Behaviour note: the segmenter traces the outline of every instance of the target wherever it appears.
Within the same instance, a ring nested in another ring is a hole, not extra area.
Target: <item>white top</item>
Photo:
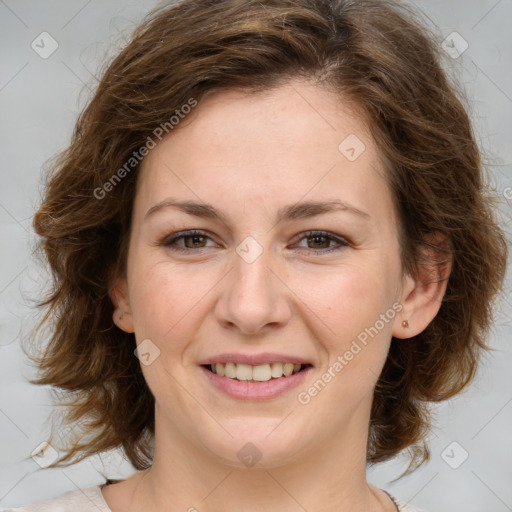
[[[112,512],[103,497],[101,489],[105,484],[101,484],[87,488],[68,492],[55,499],[48,500],[24,507],[14,508],[5,510],[5,512],[108,512]],[[416,508],[411,505],[401,501],[385,491],[397,506],[397,512],[427,512]]]

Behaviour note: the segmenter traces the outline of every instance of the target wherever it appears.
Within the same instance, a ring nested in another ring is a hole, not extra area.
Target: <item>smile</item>
[[[241,363],[213,363],[199,366],[204,375],[216,389],[233,398],[243,400],[263,400],[277,397],[298,386],[305,378],[313,366],[309,364],[285,363],[272,363],[253,365]]]
[[[271,380],[273,378],[287,377],[300,371],[303,365],[291,363],[277,363],[254,365],[239,363],[217,363],[209,365],[211,371],[221,376],[242,381],[253,381],[262,382]]]

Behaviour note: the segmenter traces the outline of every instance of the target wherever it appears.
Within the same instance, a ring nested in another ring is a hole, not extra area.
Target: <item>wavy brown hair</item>
[[[71,143],[52,163],[41,205],[33,220],[40,247],[52,271],[52,287],[39,305],[46,311],[36,332],[40,339],[44,327],[50,338],[42,353],[31,355],[41,374],[32,383],[53,386],[65,411],[62,421],[75,431],[64,444],[64,454],[51,466],[66,466],[94,454],[120,447],[138,471],[151,466],[154,430],[154,399],[143,377],[138,359],[134,356],[135,338],[113,325],[109,290],[116,276],[124,274],[132,208],[139,164],[126,167],[132,156],[155,137],[155,131],[193,98],[199,105],[206,95],[234,88],[256,94],[300,77],[337,93],[341,101],[350,102],[365,119],[383,158],[398,217],[403,271],[415,275],[419,265],[433,264],[420,258],[431,233],[441,233],[449,243],[429,248],[453,262],[443,302],[436,317],[421,334],[407,341],[392,341],[389,355],[375,389],[369,433],[367,459],[370,464],[388,459],[407,447],[416,466],[429,457],[425,437],[431,424],[428,403],[448,399],[464,389],[474,376],[493,317],[493,307],[504,278],[507,252],[506,240],[494,216],[494,205],[463,97],[443,68],[437,38],[407,6],[387,0],[187,0],[154,9],[138,27],[129,43],[105,69],[94,96],[78,118]]]

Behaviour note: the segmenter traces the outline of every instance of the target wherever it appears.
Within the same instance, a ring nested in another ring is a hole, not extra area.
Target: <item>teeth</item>
[[[290,363],[285,363],[283,366],[283,372],[285,376],[288,376],[292,374],[294,369],[294,364]]]
[[[215,373],[221,376],[242,381],[258,381],[262,382],[271,380],[271,378],[279,378],[283,376],[289,376],[300,371],[301,364],[285,363],[280,363],[264,364],[253,366],[247,364],[225,363],[227,364],[217,363],[210,366],[211,370]]]
[[[216,364],[215,365],[215,372],[219,375],[224,376],[225,374],[225,370],[224,365],[218,363]]]
[[[271,369],[269,364],[262,364],[264,365],[259,365],[252,367],[252,376],[253,380],[258,381],[267,381],[271,379]]]
[[[275,378],[281,377],[283,374],[283,364],[281,363],[273,363],[271,366],[271,376]]]
[[[239,380],[251,380],[252,378],[252,368],[250,365],[244,364],[237,364],[236,367],[236,379]]]
[[[224,366],[224,371],[225,371],[224,375],[229,378],[233,378],[232,379],[236,378],[236,365],[232,363],[228,363],[225,365],[220,364],[222,363],[218,363],[220,367]]]

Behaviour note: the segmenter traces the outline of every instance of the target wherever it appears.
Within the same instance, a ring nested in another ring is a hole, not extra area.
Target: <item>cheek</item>
[[[369,323],[373,324],[380,314],[390,307],[392,302],[388,287],[383,272],[379,272],[379,267],[372,265],[359,266],[347,265],[310,278],[304,278],[297,282],[301,291],[300,295],[306,303],[330,329],[334,335],[346,335],[364,327]]]
[[[205,309],[209,303],[209,293],[213,293],[222,273],[211,269],[194,267],[190,265],[180,265],[161,258],[152,258],[146,255],[145,259],[133,259],[130,286],[130,299],[137,340],[150,339],[162,350],[162,356],[171,352],[175,355],[184,351],[187,340],[193,337],[198,325],[204,319]]]
[[[131,296],[130,298],[136,333],[147,335],[151,334],[155,334],[165,326],[163,324],[166,317],[170,327],[172,324],[172,320],[164,310],[164,305],[170,305],[167,310],[172,311],[173,295],[173,291],[167,278],[151,269],[145,272],[141,269],[133,278],[131,284]]]
[[[347,265],[316,279],[309,282],[303,280],[302,295],[304,302],[317,316],[317,336],[325,353],[324,366],[339,377],[332,389],[337,388],[340,393],[340,387],[346,390],[356,388],[363,394],[369,392],[382,368],[388,353],[393,322],[396,312],[393,306],[395,299],[395,277],[392,263],[381,259],[380,262],[375,261],[353,265]]]
[[[360,402],[373,396],[374,387],[385,363],[390,346],[393,321],[395,316],[393,288],[387,284],[387,279],[373,267],[373,273],[368,269],[353,267],[330,277],[321,288],[323,293],[315,297],[316,307],[311,310],[323,312],[321,319],[323,325],[327,325],[329,329],[323,327],[321,331],[329,334],[319,338],[325,355],[321,370],[319,389],[321,397],[316,402],[319,410],[330,410],[333,417],[333,424],[337,424],[352,414]],[[305,391],[315,396],[316,388]],[[344,409],[339,409],[339,403],[345,404]]]

